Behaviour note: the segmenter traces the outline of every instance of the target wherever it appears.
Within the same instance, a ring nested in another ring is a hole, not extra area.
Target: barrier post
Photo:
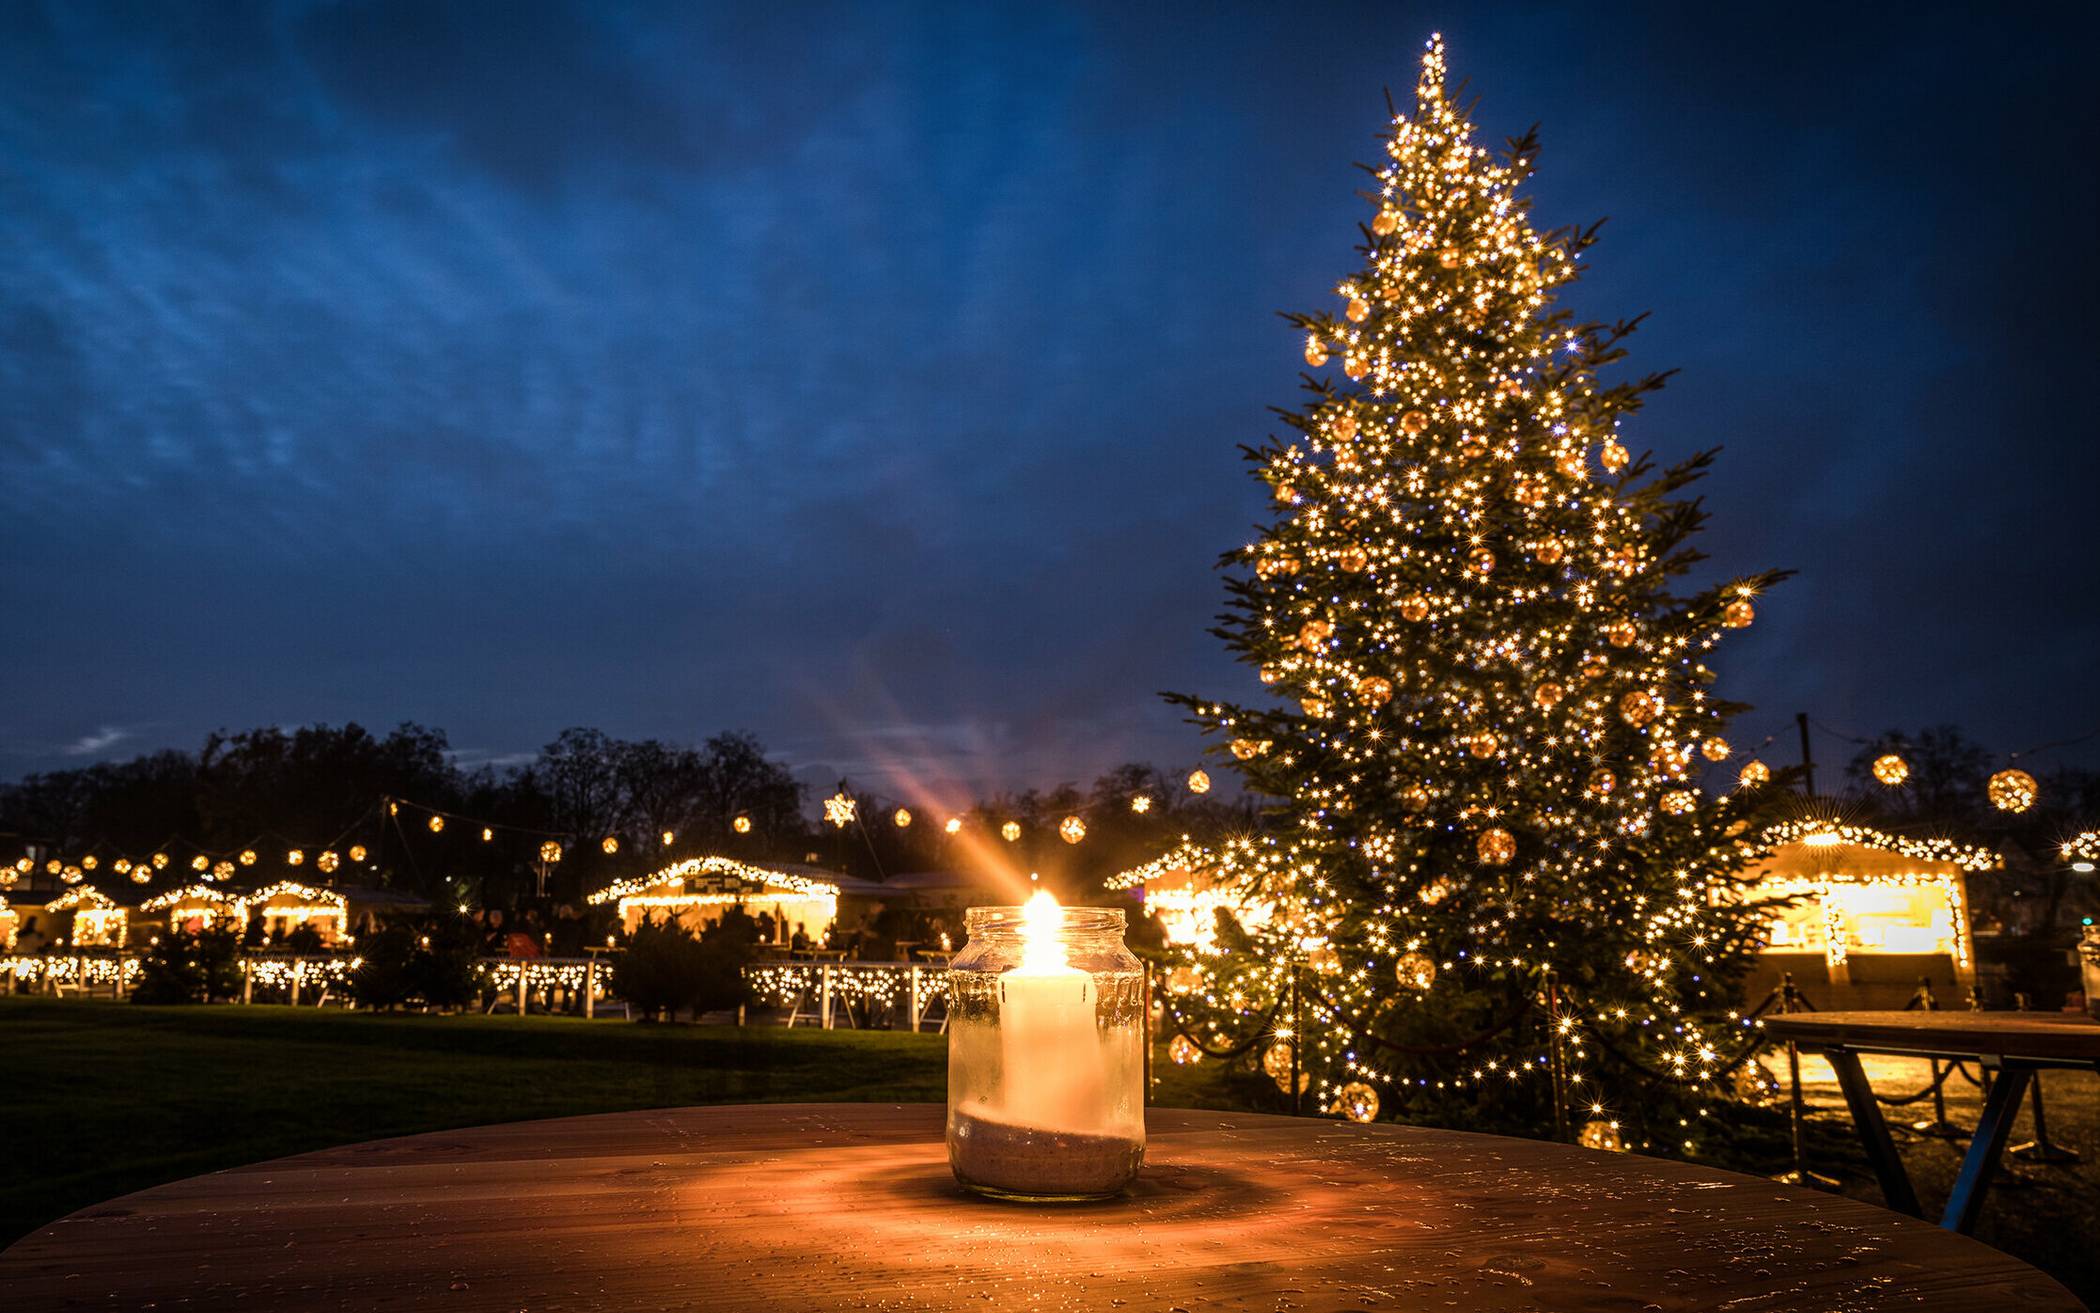
[[[922,1018],[920,999],[920,966],[914,962],[909,969],[909,1014],[911,1029],[916,1034],[920,1030]]]
[[[582,1013],[586,1020],[594,1020],[596,984],[597,960],[596,954],[587,958],[584,980],[583,1004]]]
[[[832,995],[832,965],[825,962],[820,969],[820,1025],[822,1029],[831,1029],[833,1024],[832,1015],[833,1006]]]

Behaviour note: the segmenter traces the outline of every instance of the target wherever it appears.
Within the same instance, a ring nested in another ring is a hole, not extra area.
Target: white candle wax
[[[1107,1108],[1105,1067],[1096,1025],[1097,988],[1091,973],[1067,965],[1064,947],[1058,936],[1063,914],[1044,891],[1029,903],[1023,929],[1023,962],[999,976],[1003,1116],[1020,1125],[1048,1130],[1087,1133],[1105,1129]]]

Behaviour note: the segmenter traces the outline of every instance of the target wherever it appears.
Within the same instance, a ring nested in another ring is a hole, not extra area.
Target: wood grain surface
[[[1913,1053],[1923,1056],[1992,1057],[2067,1062],[2100,1062],[2100,1022],[2081,1014],[2014,1012],[1928,1011],[1859,1011],[1795,1013],[1764,1018],[1766,1031],[1776,1041],[1792,1040],[1805,1045],[1842,1046],[1875,1053]]]
[[[948,1174],[939,1106],[778,1105],[675,1109],[502,1125],[344,1147],[198,1177],[87,1208],[0,1253],[0,1306],[10,1310],[445,1310],[449,1313],[542,1313],[554,1310],[815,1310],[1256,1311],[1416,1310],[1713,1313],[2078,1310],[2077,1301],[2047,1277],[1988,1247],[1869,1205],[1698,1167],[1552,1144],[1394,1126],[1152,1109],[1148,1166],[1128,1197],[1102,1204],[1058,1207],[1002,1204],[961,1195]]]

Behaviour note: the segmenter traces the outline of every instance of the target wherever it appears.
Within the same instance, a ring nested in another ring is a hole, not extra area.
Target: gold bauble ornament
[[[1674,789],[1664,792],[1660,799],[1659,805],[1666,814],[1675,815],[1683,815],[1693,810],[1696,805],[1696,795],[1689,790],[1681,789]]]
[[[1436,978],[1437,970],[1435,962],[1427,956],[1416,952],[1408,952],[1400,956],[1395,962],[1395,974],[1398,984],[1404,988],[1420,991],[1429,989]]]
[[[1370,306],[1368,302],[1360,297],[1350,299],[1345,310],[1346,317],[1352,322],[1361,322],[1368,317]]]
[[[1355,687],[1357,697],[1372,707],[1380,707],[1390,702],[1394,694],[1394,687],[1391,681],[1381,676],[1372,675],[1359,680]]]
[[[1902,785],[1908,779],[1909,769],[1907,762],[1901,755],[1891,752],[1877,757],[1872,764],[1872,773],[1877,780],[1885,786],[1894,787]]]
[[[608,835],[601,840],[601,851],[608,855],[616,855],[621,847],[618,838],[614,836]]]
[[[1189,994],[1201,987],[1201,972],[1191,965],[1180,965],[1170,969],[1166,976],[1166,984],[1169,992],[1179,994]]]
[[[1320,619],[1312,619],[1304,623],[1298,632],[1297,643],[1301,648],[1311,651],[1317,650],[1333,636],[1334,628],[1330,622]]]
[[[1207,773],[1200,768],[1191,772],[1187,778],[1187,787],[1192,794],[1202,794],[1208,792],[1211,787],[1211,780]]]
[[[1018,841],[1021,836],[1022,828],[1017,822],[1009,820],[1001,825],[1000,832],[1002,839],[1010,843]]]
[[[1563,700],[1566,692],[1564,686],[1557,682],[1548,681],[1539,685],[1534,695],[1537,705],[1543,709],[1550,709]]]
[[[1636,626],[1630,620],[1620,619],[1612,622],[1605,630],[1606,639],[1613,647],[1622,648],[1630,646],[1636,639],[1638,635]]]
[[[1345,357],[1344,372],[1350,379],[1361,379],[1368,373],[1370,365],[1368,357],[1358,354],[1350,354]]]
[[[1264,1073],[1281,1084],[1287,1085],[1293,1064],[1293,1050],[1290,1042],[1281,1042],[1272,1045],[1263,1052],[1262,1065]]]
[[[1754,759],[1745,763],[1738,774],[1738,784],[1745,789],[1756,789],[1771,781],[1771,772],[1768,766],[1760,761]]]
[[[1402,432],[1410,436],[1418,436],[1429,428],[1429,417],[1424,411],[1411,409],[1403,413],[1399,420]]]
[[[1705,759],[1710,762],[1718,763],[1726,760],[1730,754],[1730,746],[1724,738],[1717,736],[1710,736],[1702,742],[1700,750]]]
[[[1427,809],[1431,800],[1429,792],[1425,785],[1418,782],[1409,784],[1401,790],[1401,800],[1404,810],[1413,813],[1419,813]]]
[[[563,851],[560,842],[549,840],[542,843],[538,851],[539,860],[546,864],[552,864],[560,862],[563,856]]]
[[[1354,439],[1358,431],[1358,422],[1354,415],[1344,412],[1333,419],[1329,430],[1338,442],[1348,442]]]
[[[2001,810],[2016,814],[2027,811],[2038,798],[2038,781],[2030,774],[2015,767],[1994,773],[1987,782],[1987,796],[1992,805]]]
[[[1323,366],[1329,358],[1327,351],[1321,341],[1316,337],[1308,337],[1304,352],[1304,359],[1309,366],[1316,368]]]
[[[1688,746],[1666,741],[1655,744],[1650,755],[1651,766],[1662,775],[1673,778],[1679,778],[1686,774],[1691,763],[1692,749]]]
[[[1739,598],[1729,603],[1724,609],[1722,616],[1722,625],[1727,628],[1738,629],[1750,626],[1755,619],[1755,607],[1748,598]]]
[[[1430,613],[1430,603],[1424,595],[1417,593],[1404,597],[1399,605],[1399,612],[1403,619],[1412,622],[1419,622],[1427,618]]]
[[[1297,499],[1298,493],[1294,486],[1289,484],[1278,484],[1274,490],[1274,498],[1279,505],[1286,506],[1294,504]]]
[[[1306,960],[1309,967],[1318,974],[1327,975],[1338,974],[1342,969],[1342,962],[1338,952],[1331,944],[1323,944],[1309,952]]]
[[[1282,672],[1274,666],[1264,665],[1258,671],[1259,681],[1265,685],[1272,685],[1278,682],[1282,676]]]
[[[1441,876],[1417,889],[1417,897],[1425,906],[1434,906],[1445,900],[1450,894],[1453,888],[1449,880]]]
[[[1470,462],[1478,461],[1486,455],[1488,449],[1485,443],[1475,438],[1469,437],[1461,443],[1459,450],[1460,457],[1463,461]]]
[[[1242,761],[1251,759],[1262,751],[1262,745],[1259,741],[1248,738],[1236,738],[1230,742],[1230,751],[1235,758]]]
[[[1519,505],[1534,508],[1544,505],[1547,495],[1543,487],[1534,480],[1521,480],[1512,487],[1512,497]]]
[[[1640,567],[1640,557],[1638,551],[1631,547],[1620,547],[1611,553],[1606,562],[1607,568],[1615,573],[1629,575],[1637,572]]]
[[[1087,832],[1083,819],[1076,815],[1069,815],[1061,820],[1058,831],[1061,839],[1068,844],[1076,844],[1084,840]]]
[[[1335,1110],[1348,1120],[1361,1124],[1376,1121],[1380,1108],[1380,1099],[1376,1090],[1366,1082],[1356,1081],[1342,1086],[1336,1096]]]
[[[1648,689],[1639,689],[1627,692],[1621,699],[1619,705],[1620,715],[1627,723],[1636,727],[1644,726],[1654,720],[1663,710],[1663,698],[1659,693]]]
[[[1380,236],[1387,236],[1397,231],[1400,223],[1400,216],[1397,211],[1389,208],[1382,208],[1374,217],[1371,223],[1371,229],[1374,234]]]
[[[1626,1147],[1617,1123],[1593,1118],[1585,1123],[1579,1135],[1579,1142],[1583,1147],[1612,1152],[1626,1152]]]
[[[1609,769],[1599,768],[1591,773],[1586,782],[1586,793],[1600,797],[1607,796],[1614,792],[1617,786],[1617,779],[1615,773]]]
[[[1587,472],[1586,458],[1580,449],[1562,452],[1556,459],[1556,468],[1561,475],[1572,480],[1580,480],[1586,478]]]
[[[1346,572],[1355,573],[1365,570],[1369,564],[1369,553],[1362,548],[1352,546],[1342,550],[1336,558],[1338,566]]]
[[[1774,1073],[1757,1060],[1752,1059],[1739,1066],[1732,1076],[1732,1088],[1737,1099],[1753,1107],[1767,1107],[1777,1103],[1780,1093],[1780,1084]]]
[[[1495,754],[1499,746],[1498,737],[1492,733],[1483,731],[1470,736],[1466,741],[1470,753],[1476,758],[1484,759]]]
[[[1178,1065],[1192,1065],[1200,1062],[1203,1056],[1200,1049],[1187,1035],[1178,1033],[1170,1041],[1168,1048],[1168,1055],[1171,1061]]]
[[[1317,695],[1309,694],[1300,698],[1300,706],[1303,713],[1308,716],[1317,718],[1326,716],[1330,709],[1329,703],[1323,698]]]
[[[333,873],[339,869],[341,861],[340,855],[332,850],[325,850],[318,855],[316,862],[318,869],[325,873]]]
[[[1608,673],[1608,662],[1600,653],[1585,658],[1580,668],[1580,674],[1585,681],[1591,681],[1601,678]]]
[[[1440,267],[1448,270],[1457,268],[1463,262],[1463,252],[1457,247],[1447,247],[1439,252],[1438,260]]]
[[[1628,450],[1615,439],[1606,439],[1600,449],[1600,462],[1608,472],[1616,473],[1627,465],[1630,456]]]
[[[1516,841],[1510,831],[1497,827],[1481,832],[1476,843],[1476,850],[1480,861],[1486,865],[1495,866],[1507,865],[1516,855]]]
[[[1489,549],[1484,547],[1473,550],[1468,559],[1468,568],[1472,573],[1484,577],[1492,574],[1496,563],[1494,555]]]

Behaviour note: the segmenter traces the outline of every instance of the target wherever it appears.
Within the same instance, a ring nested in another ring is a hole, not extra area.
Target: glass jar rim
[[[1058,929],[1067,932],[1121,932],[1127,928],[1127,917],[1124,909],[1060,905]],[[965,911],[965,927],[968,934],[1020,934],[1026,922],[1026,908],[1017,905],[971,907]]]

